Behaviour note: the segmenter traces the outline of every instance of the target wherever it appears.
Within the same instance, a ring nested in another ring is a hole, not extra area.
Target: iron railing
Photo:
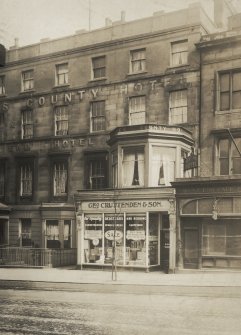
[[[76,265],[77,261],[77,249],[47,249],[35,248],[13,247],[0,247],[0,266],[8,266],[31,267],[58,267],[72,265]]]

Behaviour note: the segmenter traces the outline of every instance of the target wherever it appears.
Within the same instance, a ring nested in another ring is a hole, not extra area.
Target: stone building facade
[[[184,168],[184,162],[187,156],[198,151],[200,135],[199,129],[200,107],[200,56],[196,46],[201,36],[214,32],[215,26],[200,6],[196,4],[177,12],[166,13],[158,12],[151,17],[131,22],[118,21],[107,27],[90,32],[79,31],[75,35],[55,40],[43,40],[39,43],[23,47],[13,47],[7,51],[5,64],[0,71],[0,244],[5,245],[28,246],[46,248],[78,248],[78,266],[108,267],[113,254],[113,240],[115,244],[118,266],[143,269],[160,268],[174,271],[176,266],[176,210],[174,189],[171,185],[175,178],[196,176],[197,164]]]

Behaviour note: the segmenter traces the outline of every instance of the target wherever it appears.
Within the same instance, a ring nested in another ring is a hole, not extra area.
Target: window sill
[[[233,109],[227,110],[222,111],[218,110],[215,111],[215,115],[224,115],[237,113],[240,114],[241,110],[241,108],[237,109]]]
[[[146,71],[138,71],[140,72],[135,72],[127,73],[128,78],[130,76],[132,76],[143,75],[149,73]]]
[[[57,85],[53,86],[53,89],[63,88],[68,87],[70,86],[69,82],[68,84]]]
[[[177,65],[171,65],[167,67],[167,70],[170,70],[179,68],[182,69],[180,68],[184,68],[190,65],[187,63],[183,64]]]
[[[90,83],[94,82],[105,81],[107,80],[107,77],[102,77],[98,78],[94,78],[89,81]]]
[[[0,98],[8,97],[7,96],[7,94],[3,93],[5,94],[0,94]]]
[[[18,94],[22,95],[25,94],[32,93],[36,92],[35,89],[33,89],[29,90],[22,91]]]

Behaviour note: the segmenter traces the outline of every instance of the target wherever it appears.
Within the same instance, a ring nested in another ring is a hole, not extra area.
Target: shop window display
[[[120,265],[124,265],[124,220],[123,216],[117,215],[105,215],[104,234],[104,256],[105,264],[112,263],[114,249],[113,251],[114,244],[115,246],[115,255],[116,263]],[[128,260],[128,251],[126,255],[125,254],[125,259],[127,258]]]
[[[102,248],[102,216],[100,215],[86,215],[85,218],[84,222],[85,226],[84,241],[84,255],[85,263],[103,263]]]
[[[145,266],[146,264],[146,217],[144,214],[140,215],[130,215],[128,214],[126,218],[126,248],[129,248],[129,260],[125,260],[127,265],[141,266]]]

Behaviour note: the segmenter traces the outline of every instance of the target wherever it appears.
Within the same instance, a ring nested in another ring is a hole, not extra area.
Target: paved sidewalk
[[[111,271],[91,270],[60,269],[62,268],[52,269],[4,268],[0,268],[0,281],[25,281],[30,282],[65,283],[88,284],[136,285],[153,286],[176,286],[215,287],[241,287],[241,272],[214,272],[186,273],[168,274],[160,272],[149,272],[151,273],[121,271],[117,273],[117,281],[112,281]]]

